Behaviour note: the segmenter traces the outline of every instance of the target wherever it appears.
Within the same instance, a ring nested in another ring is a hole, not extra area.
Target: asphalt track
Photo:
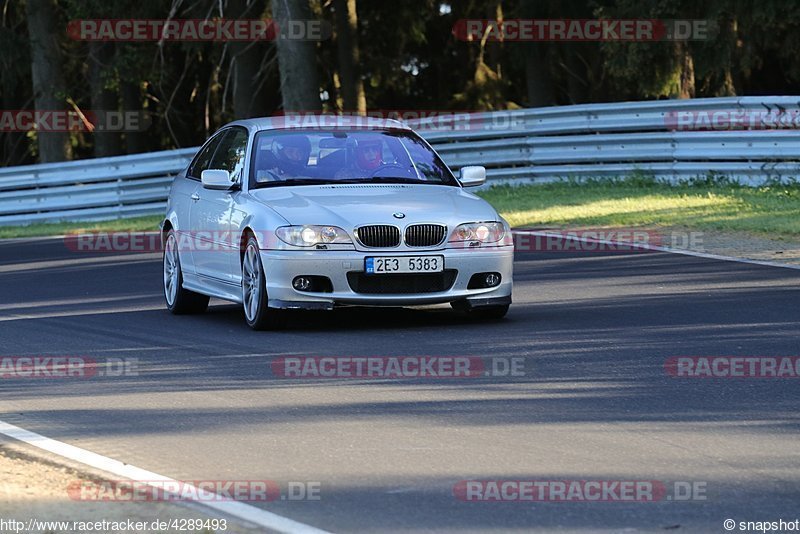
[[[283,516],[334,532],[417,531],[650,531],[723,532],[723,520],[777,521],[800,518],[799,378],[674,378],[665,373],[665,361],[674,355],[800,356],[799,271],[654,252],[550,252],[516,254],[514,304],[505,321],[481,324],[454,315],[448,308],[371,310],[354,308],[327,313],[296,313],[287,331],[256,333],[246,327],[240,307],[214,301],[206,315],[173,317],[163,307],[158,254],[75,253],[57,239],[0,242],[0,356],[75,356],[138,359],[138,375],[81,379],[0,379],[0,420],[180,480],[259,480],[320,482],[320,500],[254,503]],[[269,363],[281,356],[463,356],[525,358],[525,376],[394,380],[292,380],[274,376]],[[464,480],[657,480],[670,491],[677,480],[705,488],[704,500],[679,501],[668,496],[656,502],[464,502],[454,496],[453,486]]]

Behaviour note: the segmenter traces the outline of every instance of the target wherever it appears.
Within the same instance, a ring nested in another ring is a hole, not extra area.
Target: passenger
[[[383,165],[382,142],[379,140],[364,140],[359,142],[356,148],[356,163],[361,170],[368,171],[374,171]]]

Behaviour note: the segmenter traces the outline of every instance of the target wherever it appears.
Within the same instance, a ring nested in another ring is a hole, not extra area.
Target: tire
[[[268,307],[268,297],[266,289],[264,268],[260,256],[258,244],[254,236],[249,236],[242,259],[242,295],[243,309],[248,326],[255,330],[275,330],[284,327],[286,322],[284,313],[280,310]]]
[[[169,230],[164,246],[163,257],[163,284],[166,303],[170,312],[177,315],[202,313],[208,308],[209,296],[200,294],[183,288],[183,280],[178,247],[174,230]]]
[[[508,312],[510,305],[502,305],[500,306],[490,306],[473,309],[467,312],[467,315],[476,319],[493,321],[503,319]]]
[[[464,301],[451,302],[451,307],[456,310],[464,313],[467,317],[479,320],[488,320],[486,321],[499,320],[504,318],[510,308],[509,304],[490,306],[484,306],[469,309]]]

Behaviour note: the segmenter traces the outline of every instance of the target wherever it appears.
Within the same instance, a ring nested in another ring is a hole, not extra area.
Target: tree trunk
[[[564,51],[565,55],[564,68],[566,72],[567,88],[567,94],[571,104],[575,104],[584,103],[588,101],[589,92],[586,66],[581,58],[581,45],[584,43],[567,43]]]
[[[685,42],[676,41],[674,45],[674,63],[678,76],[678,86],[673,89],[672,94],[668,95],[672,98],[687,99],[694,98],[695,94],[695,76],[693,59],[688,46]]]
[[[120,83],[120,93],[123,110],[130,112],[136,112],[140,114],[140,124],[142,128],[152,127],[153,117],[146,118],[143,116],[142,97],[141,90],[136,82],[122,79]],[[125,132],[125,152],[128,154],[134,154],[148,151],[150,143],[147,140],[152,138],[152,134],[148,135],[145,130],[139,131]]]
[[[91,90],[91,106],[97,117],[101,119],[109,112],[117,112],[119,108],[117,94],[107,87],[109,74],[113,72],[112,67],[114,55],[113,42],[93,41],[89,43],[89,79]],[[94,130],[94,157],[103,157],[121,154],[121,140],[119,132]]]
[[[334,6],[336,15],[337,41],[339,64],[339,71],[343,104],[344,109],[348,111],[355,111],[361,114],[366,114],[366,102],[363,82],[361,78],[360,67],[360,55],[358,39],[356,0],[335,0]]]
[[[63,58],[56,37],[63,34],[63,28],[56,26],[56,14],[57,8],[55,0],[27,0],[26,7],[31,56],[31,66],[35,108],[42,111],[65,110],[65,85],[62,70]],[[39,158],[41,162],[49,162],[62,161],[70,157],[69,134],[65,132],[37,132]]]
[[[488,67],[497,74],[497,79],[502,79],[503,75],[502,68],[502,60],[504,56],[504,42],[502,37],[498,40],[491,40],[484,43],[483,60]],[[501,0],[497,0],[488,6],[486,11],[487,19],[500,21],[504,20],[504,18]]]
[[[683,60],[681,72],[681,81],[680,98],[685,99],[695,98],[695,75],[693,58],[687,46],[683,44],[686,49],[683,55]]]
[[[738,20],[734,17],[730,17],[724,24],[724,29],[721,37],[725,39],[726,45],[726,52],[725,56],[721,87],[716,96],[733,96],[738,95],[737,86],[740,86],[741,80],[742,69],[737,67],[738,63],[736,42],[740,39],[738,32]]]
[[[547,60],[547,43],[528,43],[525,66],[525,71],[527,84],[528,104],[531,107],[540,107],[554,105],[555,99],[549,64]]]
[[[0,106],[6,110],[31,109],[33,98],[31,94],[29,62],[22,49],[19,54],[6,54],[0,55],[0,72],[4,73],[0,79]],[[27,42],[27,37],[25,33],[25,20],[24,7],[22,2],[5,2],[0,31],[0,41],[7,47],[24,47]],[[0,166],[10,166],[31,163],[28,139],[25,132],[7,131],[0,131]]]
[[[234,118],[239,119],[266,116],[273,110],[272,106],[266,90],[271,84],[266,83],[267,72],[260,74],[263,56],[267,53],[258,43],[232,42],[231,47],[233,58],[233,100]]]
[[[319,78],[316,59],[316,42],[303,39],[289,39],[278,36],[276,43],[279,63],[281,91],[284,111],[321,111],[320,91]],[[272,0],[272,8],[273,16],[281,33],[285,32],[289,26],[289,20],[298,21],[312,20],[311,11],[307,0]]]
[[[261,42],[239,41],[232,41],[228,44],[232,56],[231,70],[233,106],[234,118],[241,119],[264,116],[268,115],[274,107],[266,90],[270,84],[266,83],[267,71],[261,72],[263,60],[268,54],[267,46]],[[228,0],[229,16],[226,12],[226,17],[240,19],[255,19],[263,16],[266,5],[263,0]]]
[[[5,131],[0,131],[0,166],[9,166],[25,164],[31,162],[25,160],[29,157],[28,144],[25,132]],[[24,96],[27,91],[21,90],[21,85],[18,80],[11,76],[4,76],[2,79],[2,103],[3,109],[10,110],[23,109],[29,105],[25,100]]]

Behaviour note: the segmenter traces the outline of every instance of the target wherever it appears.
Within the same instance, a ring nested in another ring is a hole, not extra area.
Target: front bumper
[[[490,306],[500,303],[510,303],[513,281],[513,246],[473,249],[453,249],[416,251],[306,251],[262,250],[261,255],[266,275],[266,285],[269,306],[274,308],[295,309],[331,309],[337,305],[401,306],[433,304],[462,301],[469,307]],[[445,269],[458,271],[453,285],[448,290],[428,293],[376,294],[354,292],[347,279],[347,272],[364,272],[364,258],[370,256],[388,256],[408,255],[418,256],[433,255],[444,255]],[[300,275],[329,277],[333,288],[332,292],[316,293],[294,290],[291,280]],[[467,289],[471,275],[483,272],[500,272],[502,282],[494,288]]]

